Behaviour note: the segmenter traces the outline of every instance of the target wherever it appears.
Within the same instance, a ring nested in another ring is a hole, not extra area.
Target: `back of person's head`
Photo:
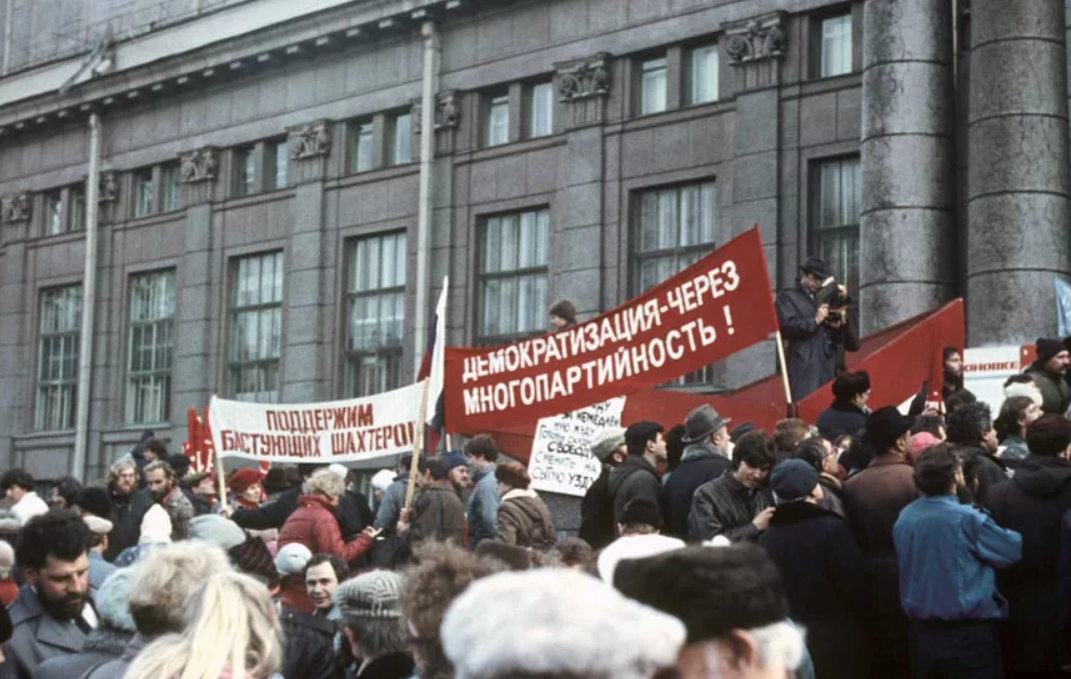
[[[495,462],[498,458],[498,450],[495,442],[492,436],[487,434],[480,434],[468,441],[464,447],[463,454],[468,457],[472,457],[482,459],[488,462]]]
[[[310,478],[316,472],[322,469],[327,469],[329,465],[322,463],[299,463],[297,466],[297,471],[300,478],[304,480]]]
[[[619,523],[621,536],[657,534],[663,526],[660,508],[654,501],[641,497],[634,497],[626,503],[621,514]]]
[[[800,441],[802,441],[810,435],[810,427],[806,422],[798,418],[789,418],[778,422],[775,428],[773,439],[777,450],[783,453],[789,453],[793,451]]]
[[[732,461],[734,469],[738,469],[742,461],[752,468],[771,468],[776,462],[775,446],[771,437],[764,430],[757,430],[743,436],[735,445]]]
[[[307,575],[309,569],[326,563],[330,564],[338,582],[341,583],[349,576],[349,568],[346,562],[341,558],[333,554],[319,553],[312,556],[306,564],[303,575]]]
[[[981,444],[992,425],[992,416],[988,404],[981,402],[973,402],[960,407],[948,418],[947,433],[948,441],[959,445],[976,446]]]
[[[977,399],[970,390],[962,389],[955,392],[945,399],[945,409],[949,420],[954,413],[965,406],[977,402]]]
[[[6,491],[14,485],[26,491],[33,491],[35,486],[35,481],[33,476],[27,470],[20,468],[12,468],[3,473],[0,477],[0,490]]]
[[[1037,455],[1050,456],[1063,456],[1071,443],[1071,422],[1062,416],[1055,414],[1045,414],[1031,424],[1026,433],[1026,440],[1030,452]]]
[[[928,496],[944,495],[954,491],[957,472],[961,469],[960,459],[955,446],[951,444],[944,443],[931,446],[924,451],[915,463],[913,472],[915,484],[919,491]]]
[[[531,478],[527,470],[524,466],[516,462],[506,462],[496,466],[495,471],[495,477],[498,481],[506,484],[515,489],[528,489],[531,483]]]
[[[578,537],[567,537],[557,542],[551,552],[551,556],[557,560],[562,566],[569,567],[586,568],[592,561],[594,557],[594,551],[588,542]]]
[[[677,424],[669,429],[664,436],[666,442],[667,458],[667,470],[672,471],[678,467],[683,456],[683,452],[687,444],[683,443],[683,438],[686,436],[687,430],[684,424]]]
[[[119,568],[109,575],[97,592],[94,598],[94,606],[102,624],[115,629],[132,634],[136,632],[136,626],[130,612],[129,605],[131,594],[132,568]]]
[[[412,466],[413,454],[407,453],[400,456],[398,460],[398,470],[404,473],[410,471]]]
[[[226,572],[212,575],[191,594],[183,606],[183,615],[190,621],[185,632],[168,634],[157,639],[140,652],[125,675],[126,679],[158,679],[162,677],[180,677],[184,679],[218,679],[225,676],[264,679],[282,670],[283,652],[281,625],[268,590],[256,580],[244,574]]]
[[[813,467],[821,473],[823,470],[823,463],[827,455],[826,448],[827,441],[823,437],[818,436],[811,437],[800,442],[792,453],[790,458],[802,460]]]
[[[858,371],[856,372],[845,372],[835,378],[832,386],[832,390],[835,400],[842,402],[851,402],[855,397],[865,393],[871,388],[869,374],[865,371]]]
[[[65,503],[64,508],[73,509],[75,504],[76,498],[83,486],[78,480],[66,475],[51,484],[56,489],[56,493]]]
[[[911,428],[912,435],[920,433],[928,433],[937,438],[941,439],[946,435],[945,422],[941,414],[934,412],[925,412],[915,417],[915,420]]]
[[[146,441],[143,447],[146,452],[151,452],[157,456],[157,460],[165,461],[169,458],[169,453],[165,444],[160,439],[153,438]]]
[[[564,570],[543,569],[531,571],[497,574],[474,583],[452,603],[444,619],[441,633],[446,654],[456,669],[454,679],[652,679],[661,671],[674,666],[686,634],[680,621],[625,597],[609,586],[585,574]],[[516,625],[525,631],[523,644],[502,631]]]
[[[69,510],[52,510],[46,513],[32,517],[22,528],[19,543],[16,549],[16,561],[20,567],[37,570],[44,568],[49,558],[65,562],[74,562],[87,553],[88,549],[94,538],[91,531],[76,512]]]
[[[133,567],[130,602],[130,611],[139,633],[152,637],[171,632],[182,632],[188,621],[185,614],[184,604],[191,593],[211,576],[232,571],[225,552],[221,548],[199,541],[183,541],[165,547],[149,554]]]
[[[440,455],[432,458],[421,459],[420,464],[420,470],[429,472],[433,481],[443,481],[448,477],[449,469],[446,463]]]
[[[566,299],[562,299],[553,304],[549,310],[549,315],[554,315],[570,324],[575,324],[577,320],[577,311],[573,302]]]
[[[419,546],[414,552],[414,564],[405,574],[401,603],[403,629],[408,630],[408,642],[421,679],[453,679],[453,668],[441,647],[440,628],[449,605],[475,581],[499,571],[500,567],[490,560],[481,559],[473,553],[447,543],[430,542]]]
[[[1026,415],[1026,411],[1034,403],[1032,398],[1024,396],[1017,396],[1006,398],[1001,407],[999,414],[993,424],[999,440],[1003,441],[1010,436],[1021,436],[1024,432],[1020,422]]]
[[[345,480],[336,473],[325,468],[317,470],[308,478],[303,487],[303,492],[308,495],[319,495],[328,499],[339,498],[345,493]]]
[[[1006,389],[1015,384],[1034,384],[1033,376],[1023,373],[1018,373],[1008,377],[1003,384],[1003,388]]]

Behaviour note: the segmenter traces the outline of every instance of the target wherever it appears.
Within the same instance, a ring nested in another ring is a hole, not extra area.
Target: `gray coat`
[[[817,305],[815,296],[799,284],[795,289],[784,290],[777,295],[776,309],[785,349],[789,380],[793,400],[798,402],[835,378],[837,352],[828,326],[816,324]]]
[[[129,643],[120,657],[99,666],[79,679],[123,679],[137,655],[156,638],[143,637],[140,633],[135,635]]]
[[[409,474],[399,474],[385,491],[376,516],[374,524],[375,529],[383,529],[383,536],[389,536],[394,534],[401,510],[404,505],[408,486]]]
[[[50,658],[78,653],[83,650],[86,635],[74,622],[57,620],[45,612],[37,595],[28,584],[20,589],[18,597],[8,609],[14,630],[12,638],[4,644],[3,651],[6,660],[0,667],[0,679],[31,679],[41,663]]]
[[[121,657],[134,634],[103,625],[86,636],[84,650],[76,654],[55,657],[45,661],[37,669],[33,679],[77,679],[91,669]]]

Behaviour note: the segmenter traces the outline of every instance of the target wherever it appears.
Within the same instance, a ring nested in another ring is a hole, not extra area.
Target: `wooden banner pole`
[[[782,336],[779,329],[776,333],[776,338],[777,348],[786,402],[789,409],[793,408],[793,402],[787,369],[787,364]]]
[[[415,441],[404,508],[410,508],[415,491],[416,481],[419,471],[419,463],[424,443],[425,420],[430,388],[430,380],[426,379],[424,382],[416,424]]]

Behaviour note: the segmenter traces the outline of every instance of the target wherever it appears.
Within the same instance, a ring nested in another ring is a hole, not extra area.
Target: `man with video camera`
[[[797,402],[835,378],[839,362],[843,367],[842,351],[858,351],[860,342],[850,323],[848,308],[851,302],[846,286],[836,284],[824,260],[812,257],[807,259],[800,268],[800,279],[797,287],[780,292],[777,297],[776,306],[782,337],[785,342],[787,368],[793,400]]]

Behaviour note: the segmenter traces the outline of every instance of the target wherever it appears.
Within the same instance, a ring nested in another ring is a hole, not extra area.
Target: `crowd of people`
[[[814,423],[785,418],[770,432],[724,417],[708,404],[694,409],[680,425],[642,421],[606,431],[589,445],[602,470],[582,501],[579,536],[565,537],[523,465],[506,458],[488,434],[469,439],[461,450],[425,457],[404,456],[371,478],[372,498],[359,492],[356,473],[338,463],[236,469],[226,477],[227,498],[217,497],[217,481],[147,432],[134,450],[111,465],[106,482],[84,485],[69,477],[51,483],[43,499],[30,472],[12,468],[0,477],[8,509],[0,509],[0,679],[599,679],[1049,677],[1071,672],[1071,426],[1068,416],[1068,342],[1038,340],[1036,364],[1005,383],[1005,399],[996,415],[964,388],[962,351],[946,348],[943,402],[927,405],[925,386],[906,414],[892,404],[871,404],[868,374],[838,370],[829,407]],[[563,303],[551,310],[563,327],[575,322],[575,309]],[[793,312],[815,303],[803,286]],[[844,318],[822,338],[848,331]],[[808,325],[797,321],[799,342]]]

